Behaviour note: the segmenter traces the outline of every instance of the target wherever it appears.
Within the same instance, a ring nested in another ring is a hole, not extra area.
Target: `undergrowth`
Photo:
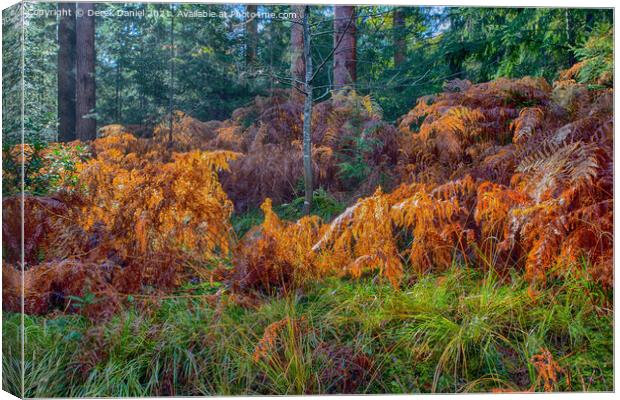
[[[133,134],[118,124],[102,128],[99,138],[88,143],[6,147],[3,152],[3,238],[3,302],[4,388],[16,393],[19,379],[19,314],[25,292],[27,397],[68,397],[189,395],[542,391],[612,391],[613,207],[613,90],[601,82],[594,87],[571,80],[592,68],[605,72],[608,50],[592,44],[591,60],[566,72],[551,86],[542,78],[503,79],[477,84],[457,79],[446,83],[444,93],[419,99],[416,107],[398,121],[398,127],[385,123],[371,97],[350,93],[316,105],[313,122],[314,214],[303,217],[299,185],[301,173],[300,104],[283,93],[257,99],[225,121],[202,122],[175,112],[173,136],[163,123],[148,138]],[[26,166],[26,196],[15,196],[21,179],[20,162]]]
[[[611,293],[583,278],[578,269],[564,271],[562,277],[534,296],[527,282],[515,274],[507,279],[475,269],[455,265],[445,273],[412,279],[397,292],[388,284],[378,284],[370,278],[352,282],[335,278],[280,298],[270,298],[252,310],[238,306],[226,290],[218,302],[211,304],[211,294],[224,288],[206,283],[185,286],[180,293],[155,300],[147,309],[138,299],[132,299],[133,305],[104,323],[93,323],[79,315],[26,316],[26,397],[66,397],[194,395],[462,392],[513,391],[613,391]],[[19,314],[5,313],[3,319],[4,371],[10,371],[17,362]],[[15,376],[5,373],[3,387],[17,390]]]
[[[344,211],[345,206],[321,187],[313,192],[313,207],[311,211],[311,215],[315,215],[321,218],[324,222],[328,222]],[[234,229],[238,237],[242,237],[246,233],[253,227],[261,224],[264,219],[264,214],[257,208],[245,212],[233,215],[231,221]],[[281,204],[274,207],[274,211],[282,220],[295,221],[303,217],[303,207],[304,197],[301,196],[288,203]]]

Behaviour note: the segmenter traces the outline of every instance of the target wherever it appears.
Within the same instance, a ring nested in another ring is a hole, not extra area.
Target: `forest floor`
[[[209,304],[208,298],[222,288],[217,282],[186,285],[170,296],[150,299],[132,298],[133,305],[104,323],[94,323],[84,317],[60,312],[50,316],[25,316],[26,352],[26,397],[197,395],[462,392],[567,390],[572,391],[613,391],[613,337],[611,297],[570,270],[533,299],[527,284],[516,274],[507,282],[491,274],[456,265],[445,273],[410,278],[400,292],[369,277],[355,281],[332,279],[281,298],[266,299],[257,309],[247,309],[224,297],[216,304]],[[14,353],[19,351],[20,314],[5,313],[3,318],[4,368],[3,388],[16,392],[18,367]]]

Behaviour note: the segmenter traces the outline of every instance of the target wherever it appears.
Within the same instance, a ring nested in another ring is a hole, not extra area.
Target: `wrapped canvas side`
[[[23,161],[26,150],[24,144],[24,76],[23,59],[24,27],[23,2],[2,10],[2,110],[3,181],[2,234],[2,247],[3,255],[2,270],[3,310],[23,310]],[[24,344],[23,313],[18,312],[3,320],[2,339],[2,390],[23,398],[24,366],[23,360]]]

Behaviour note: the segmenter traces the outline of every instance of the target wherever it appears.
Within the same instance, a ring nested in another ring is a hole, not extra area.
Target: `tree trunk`
[[[94,115],[96,103],[95,90],[95,32],[94,3],[77,3],[78,15],[76,19],[76,40],[77,44],[76,57],[76,130],[78,139],[84,141],[91,140],[96,138],[96,120]]]
[[[458,48],[454,48],[445,55],[450,73],[450,78],[453,79],[460,77],[462,74],[462,66],[467,54],[464,46],[462,34],[460,34]],[[456,13],[450,12],[449,19],[450,29],[455,32],[462,30],[463,23]]]
[[[121,56],[119,55],[116,62],[116,70],[115,93],[115,122],[120,123],[121,119],[121,76],[122,72],[121,63]]]
[[[58,27],[58,59],[57,63],[58,105],[58,115],[59,121],[58,136],[58,140],[62,142],[68,142],[76,139],[76,71],[75,67],[76,51],[76,3],[58,3],[58,9],[60,17]]]
[[[175,15],[173,6],[171,4],[171,10],[170,41],[170,66],[169,89],[169,104],[168,108],[169,116],[169,131],[168,146],[172,148],[173,140],[173,134],[174,114],[173,110],[174,104],[174,89],[175,67],[175,49],[174,38],[175,40],[174,31]]]
[[[313,192],[312,161],[311,155],[312,147],[311,141],[312,137],[311,127],[313,102],[312,87],[312,77],[313,71],[311,51],[311,38],[310,27],[308,18],[310,13],[309,6],[305,6],[303,18],[303,47],[305,62],[305,69],[304,90],[306,95],[304,105],[303,136],[303,155],[304,177],[304,186],[305,190],[304,207],[303,211],[306,216],[311,212]]]
[[[355,6],[334,6],[334,43],[333,66],[333,84],[335,89],[340,89],[345,86],[354,84],[356,80],[356,38],[355,15]]]
[[[246,29],[246,66],[250,66],[256,63],[257,59],[258,35],[258,20],[256,16],[257,10],[257,5],[255,4],[253,5],[247,5],[246,8],[247,18],[245,27]]]
[[[565,8],[566,32],[566,37],[568,48],[569,46],[568,53],[568,67],[570,67],[576,63],[576,59],[574,53],[573,48],[575,45],[574,24],[573,17],[571,10]]]
[[[290,46],[291,58],[290,73],[293,80],[292,98],[300,101],[303,96],[300,90],[304,90],[304,85],[300,82],[305,82],[305,71],[304,48],[304,29],[303,25],[304,5],[292,5],[292,12],[296,13],[297,19],[292,23],[291,34],[291,44]]]
[[[585,20],[585,27],[584,27],[586,32],[590,32],[593,30],[594,24],[594,14],[590,11],[586,13]]]
[[[405,18],[404,11],[401,7],[396,7],[393,11],[393,30],[394,52],[393,59],[394,57],[394,66],[398,67],[405,61],[406,57],[406,43],[405,22]]]

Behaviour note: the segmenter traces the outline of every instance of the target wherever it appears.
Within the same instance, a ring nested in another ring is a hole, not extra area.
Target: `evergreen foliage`
[[[258,12],[281,14],[285,17],[258,18],[258,57],[255,65],[245,66],[243,5],[178,4],[173,8],[165,4],[141,4],[99,3],[96,8],[114,16],[96,16],[97,80],[97,118],[99,126],[115,123],[153,127],[169,110],[169,87],[174,84],[174,109],[181,110],[203,121],[228,119],[234,110],[249,103],[256,94],[267,94],[271,89],[288,87],[281,76],[287,76],[290,65],[290,7],[285,5],[258,6]],[[403,62],[396,66],[393,60],[394,48],[392,6],[360,6],[357,12],[357,78],[355,89],[361,94],[371,94],[384,111],[385,120],[393,121],[412,107],[418,97],[439,91],[443,81],[459,77],[477,83],[500,77],[542,76],[548,80],[556,79],[558,71],[572,66],[577,57],[594,59],[592,52],[609,52],[609,47],[596,49],[600,40],[592,39],[589,46],[583,47],[588,38],[613,22],[611,10],[546,8],[513,8],[417,7],[403,8],[404,26],[399,34],[406,36],[406,54]],[[24,3],[31,16],[26,16],[25,55],[25,92],[26,138],[30,141],[55,139],[57,123],[56,90],[56,17],[48,12],[56,9],[56,2]],[[3,47],[6,79],[19,70],[19,29],[10,29],[6,23]],[[5,101],[12,91],[5,90],[4,136],[19,139],[19,112],[14,101]],[[333,12],[331,7],[318,6],[310,8],[319,30],[329,31]],[[315,58],[321,60],[329,56],[333,44],[330,33],[314,38]],[[322,95],[331,81],[331,67],[323,69],[316,78],[316,96]],[[170,52],[172,11],[175,16],[174,35],[175,51]],[[216,17],[196,18],[190,13],[225,14],[225,18]],[[176,66],[172,83],[169,76],[171,56]],[[588,68],[600,69],[609,64],[602,61]],[[5,15],[19,16],[15,8],[5,10]],[[580,79],[587,79],[587,67]]]

